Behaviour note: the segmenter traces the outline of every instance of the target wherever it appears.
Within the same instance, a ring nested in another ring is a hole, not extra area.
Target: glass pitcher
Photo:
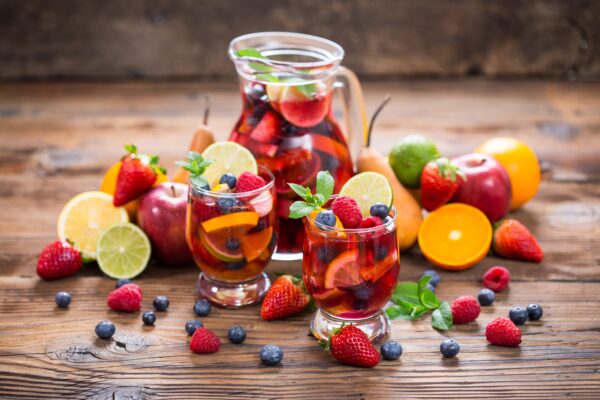
[[[303,221],[288,218],[290,204],[299,199],[286,183],[295,183],[315,189],[317,172],[321,170],[328,170],[335,179],[335,193],[353,174],[353,162],[363,146],[367,124],[361,87],[354,73],[340,65],[344,55],[343,47],[327,39],[304,34],[280,32],[263,32],[236,37],[229,45],[229,55],[234,63],[239,76],[243,107],[241,116],[231,133],[229,140],[242,144],[252,152],[259,163],[270,169],[276,177],[277,211],[279,230],[275,259],[290,260],[301,258],[304,233]],[[342,108],[346,123],[342,130],[332,112],[332,99],[335,87],[342,92]]]

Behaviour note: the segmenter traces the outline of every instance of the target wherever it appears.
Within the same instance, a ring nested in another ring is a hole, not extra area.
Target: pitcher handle
[[[367,140],[368,122],[365,109],[365,104],[361,85],[356,75],[351,70],[341,66],[336,74],[335,87],[340,89],[342,96],[343,111],[346,128],[348,144],[353,162],[355,165],[360,153]]]

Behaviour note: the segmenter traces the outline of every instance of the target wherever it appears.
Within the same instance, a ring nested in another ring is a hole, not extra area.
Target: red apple
[[[483,212],[489,219],[493,223],[504,217],[508,212],[510,207],[512,195],[511,185],[508,174],[502,165],[493,158],[485,154],[473,153],[454,158],[454,162],[465,172],[466,180],[462,182],[454,196],[452,201],[468,204],[477,208]]]
[[[180,183],[172,182],[166,182],[157,186],[145,194],[140,201],[137,216],[138,224],[150,239],[153,249],[153,255],[163,266],[178,266],[187,264],[192,261],[192,256],[185,238],[186,213],[188,186]]]

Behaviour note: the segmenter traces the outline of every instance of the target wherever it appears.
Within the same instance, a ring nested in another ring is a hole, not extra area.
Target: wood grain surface
[[[194,285],[198,272],[195,266],[172,270],[152,264],[137,281],[144,290],[144,309],[151,309],[154,295],[168,295],[172,304],[166,313],[157,313],[156,327],[143,327],[140,313],[121,314],[106,310],[105,299],[115,282],[103,276],[93,264],[72,278],[50,282],[41,281],[35,273],[36,259],[43,245],[55,238],[56,218],[65,201],[80,191],[98,189],[103,171],[122,154],[121,144],[134,141],[142,150],[159,153],[167,166],[184,155],[192,132],[202,117],[202,93],[210,92],[213,99],[212,124],[220,140],[226,138],[241,108],[236,85],[166,84],[0,84],[0,398],[139,399],[173,398],[246,399],[254,398],[363,399],[416,398],[424,399],[509,398],[515,399],[570,398],[600,399],[600,318],[597,311],[600,288],[600,100],[600,84],[518,83],[475,81],[454,82],[385,83],[365,85],[367,107],[371,112],[387,92],[394,97],[375,128],[374,146],[384,152],[402,135],[418,132],[434,139],[442,152],[450,156],[468,152],[489,136],[508,135],[524,139],[534,147],[544,167],[544,181],[536,198],[514,214],[532,229],[547,254],[541,266],[489,257],[471,269],[460,273],[440,272],[439,297],[450,301],[462,294],[476,294],[481,287],[480,278],[488,267],[499,264],[508,266],[514,279],[509,290],[500,294],[492,307],[485,307],[476,323],[458,326],[443,334],[432,329],[428,317],[412,322],[394,320],[391,337],[401,342],[405,352],[398,362],[383,362],[371,371],[338,364],[308,336],[309,311],[283,321],[263,322],[256,306],[234,311],[215,308],[203,322],[225,340],[220,352],[212,355],[195,355],[188,350],[184,322],[193,318]],[[497,316],[506,316],[511,306],[541,303],[546,311],[541,321],[526,323],[521,348],[511,349],[487,345],[484,335],[485,324]],[[402,255],[401,280],[414,280],[429,266],[415,247]],[[271,369],[260,365],[257,351],[267,342],[281,345],[285,353],[282,365]],[[108,342],[95,339],[94,324],[108,318],[117,325],[117,336]],[[456,359],[444,360],[439,353],[439,343],[446,335],[459,341],[462,350]],[[249,336],[242,346],[227,343],[226,330],[235,323],[245,326]],[[68,311],[54,308],[53,296],[58,290],[70,290],[74,299]],[[299,262],[272,262],[266,271],[300,272]]]

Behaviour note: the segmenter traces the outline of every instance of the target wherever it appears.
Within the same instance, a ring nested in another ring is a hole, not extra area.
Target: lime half
[[[107,275],[115,279],[132,278],[138,275],[145,270],[151,255],[151,244],[145,233],[141,229],[135,225],[130,223],[115,224],[104,231],[98,239],[97,246],[97,262],[101,270]]]
[[[361,210],[363,217],[369,217],[371,206],[377,203],[382,203],[391,208],[393,198],[393,194],[391,186],[389,182],[385,176],[381,174],[373,172],[364,172],[354,176],[346,182],[340,191],[339,195],[352,197],[358,204]]]
[[[230,173],[237,177],[246,171],[256,174],[258,172],[256,160],[250,151],[244,147],[234,142],[227,141],[223,142],[216,142],[206,148],[202,154],[203,158],[212,162],[205,170],[204,175],[211,187],[216,185],[223,174]]]

